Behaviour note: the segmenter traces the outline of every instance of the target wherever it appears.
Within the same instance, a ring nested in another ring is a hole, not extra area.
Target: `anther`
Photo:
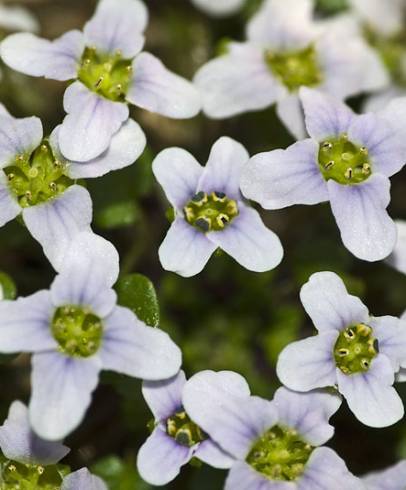
[[[41,146],[41,150],[45,152],[49,151],[48,150],[48,146],[46,144],[42,144]]]
[[[11,173],[9,174],[8,175],[8,180],[10,181],[14,179],[15,178],[15,174]]]
[[[352,329],[347,329],[344,333],[344,335],[347,339],[352,340],[355,338],[355,334]]]
[[[340,357],[344,357],[348,355],[349,355],[349,350],[347,349],[342,348],[338,350],[338,354]]]
[[[362,359],[361,362],[361,367],[362,365],[363,369],[368,370],[370,366],[370,364],[368,360],[366,359]]]
[[[98,88],[100,86],[104,79],[104,77],[100,77],[96,83],[95,86],[95,88]]]
[[[347,169],[344,175],[346,179],[350,180],[353,176],[353,170],[351,167]]]
[[[49,185],[50,189],[54,192],[56,191],[57,187],[57,186],[55,182],[51,182]]]
[[[31,191],[27,191],[26,190],[25,195],[28,201],[29,199],[29,202],[32,198],[32,194]]]
[[[368,175],[371,171],[371,168],[369,164],[368,163],[364,163],[362,167],[362,172],[364,175]]]
[[[39,475],[42,475],[43,474],[45,470],[44,471],[44,467],[40,466],[38,466],[37,471]]]
[[[334,165],[336,163],[332,160],[330,161],[324,165],[324,168],[327,170],[331,169]]]
[[[359,151],[361,151],[359,152],[365,155],[368,154],[368,151],[366,147],[361,147]]]
[[[332,143],[328,142],[324,142],[322,145],[323,150],[331,150],[333,147]]]
[[[14,472],[16,471],[16,466],[12,464],[13,465],[9,465],[8,468],[9,471]]]

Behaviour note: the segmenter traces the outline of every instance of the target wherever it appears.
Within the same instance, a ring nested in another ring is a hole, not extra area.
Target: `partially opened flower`
[[[192,0],[192,3],[197,7],[207,13],[213,16],[220,17],[230,15],[238,11],[242,7],[246,0]]]
[[[154,428],[152,433],[139,451],[137,462],[138,470],[143,479],[154,485],[164,485],[170,482],[179,474],[181,467],[188,463],[192,458],[196,458],[214,467],[228,469],[233,465],[233,458],[222,450],[216,443],[195,424],[183,407],[182,397],[184,390],[188,383],[182,370],[177,376],[169,380],[156,382],[144,381],[142,390],[145,399],[154,416]],[[249,388],[241,377],[231,372],[222,372],[217,374],[222,383],[224,391],[242,395],[249,394]]]
[[[401,490],[405,487],[406,477],[406,461],[401,461],[387,469],[378,472],[374,472],[363,477],[363,481],[367,490]]]
[[[358,35],[342,34],[343,29],[333,28],[329,23],[323,28],[321,22],[314,22],[312,18],[313,2],[309,0],[266,0],[263,5],[247,26],[247,41],[243,43],[229,43],[228,53],[210,61],[196,73],[195,82],[201,92],[204,112],[211,118],[224,118],[248,111],[263,109],[276,103],[278,116],[295,137],[302,138],[305,133],[302,112],[298,96],[299,87],[316,87],[337,97],[344,98],[368,90],[378,88],[386,84],[387,79],[385,71],[376,55]]]
[[[99,478],[90,474],[88,470],[84,468],[69,475],[69,467],[58,465],[61,459],[65,457],[70,450],[60,442],[52,442],[41,439],[32,430],[29,421],[29,416],[27,407],[19,401],[14,401],[10,407],[8,417],[0,429],[0,446],[1,452],[6,460],[1,466],[0,475],[1,486],[2,490],[13,490],[17,489],[34,490],[107,490],[105,483]]]
[[[296,393],[283,388],[278,389],[272,401],[236,392],[224,390],[224,384],[219,373],[204,371],[192,377],[183,390],[183,406],[192,419],[221,447],[233,456],[234,460],[226,481],[225,490],[312,490],[316,488],[332,490],[350,489],[355,490],[363,488],[356,478],[349,472],[344,462],[333,450],[321,446],[333,436],[334,429],[328,422],[330,418],[338,409],[341,402],[339,396],[325,392],[318,391],[307,394]]]
[[[167,70],[157,58],[146,52],[140,53],[144,43],[143,32],[147,23],[147,9],[140,0],[101,0],[94,16],[85,26],[83,33],[74,29],[52,42],[29,34],[16,34],[8,37],[1,45],[1,55],[4,62],[12,68],[25,74],[63,81],[73,81],[65,91],[64,106],[67,115],[60,129],[58,139],[62,154],[69,160],[86,161],[96,158],[108,148],[111,138],[129,117],[128,104],[133,104],[148,110],[173,118],[187,118],[195,116],[200,111],[200,101],[196,90],[191,83]]]
[[[131,376],[151,380],[165,379],[175,375],[181,366],[181,352],[164,331],[146,326],[128,309],[116,305],[116,294],[111,287],[117,279],[119,269],[117,252],[109,242],[91,233],[84,232],[77,237],[65,255],[63,266],[53,282],[51,288],[17,300],[0,302],[0,353],[32,352],[32,394],[29,406],[30,420],[34,430],[43,438],[51,440],[61,439],[77,427],[83,418],[91,400],[91,395],[98,383],[99,374],[102,369],[111,370]]]
[[[333,272],[321,272],[312,275],[307,283],[302,287],[300,295],[303,306],[313,321],[319,333],[315,336],[289,344],[280,354],[277,365],[277,373],[279,378],[288,388],[302,392],[324,387],[337,387],[338,391],[346,398],[349,408],[362,423],[374,427],[385,427],[393,424],[402,418],[404,414],[403,402],[393,387],[395,376],[401,366],[406,367],[406,325],[397,318],[389,316],[373,317],[359,298],[349,295],[342,280]]]
[[[228,137],[222,137],[213,146],[206,166],[202,167],[191,154],[181,148],[171,148],[163,150],[153,161],[153,170],[156,178],[163,188],[169,201],[175,210],[175,219],[159,251],[162,266],[166,269],[187,277],[197,274],[203,269],[210,257],[217,248],[224,250],[243,266],[252,271],[262,272],[276,267],[282,259],[283,249],[277,236],[264,225],[257,211],[253,209],[244,201],[239,188],[240,175],[249,158],[247,151],[241,144]]]
[[[49,138],[44,137],[41,121],[36,117],[20,119],[12,118],[2,106],[0,110],[0,227],[21,214],[23,221],[34,238],[39,241],[52,265],[58,270],[61,265],[66,248],[77,233],[90,230],[90,225],[92,218],[92,203],[89,193],[82,185],[78,185],[75,179],[98,177],[112,170],[121,168],[131,164],[140,156],[145,146],[145,138],[137,123],[129,119],[113,137],[109,148],[97,158],[86,162],[67,161],[61,154],[57,138],[60,128],[56,128]]]
[[[396,269],[406,275],[406,222],[402,220],[396,220],[395,222],[397,229],[397,241],[395,247],[391,256],[389,257],[388,262]]]
[[[386,210],[390,202],[390,177],[400,171],[406,162],[406,98],[394,100],[385,110],[375,114],[356,115],[348,106],[320,92],[308,89],[301,89],[301,97],[305,114],[306,125],[310,138],[296,143],[287,149],[261,153],[253,157],[243,171],[241,187],[244,196],[258,202],[266,209],[278,209],[297,204],[314,204],[329,201],[344,244],[356,257],[369,261],[382,260],[392,252],[396,242],[396,227]]]

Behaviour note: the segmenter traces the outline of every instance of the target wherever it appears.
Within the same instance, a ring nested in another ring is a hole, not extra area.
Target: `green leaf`
[[[0,293],[0,298],[3,297],[2,299],[11,300],[15,299],[17,295],[17,290],[16,286],[14,282],[10,276],[3,272],[0,272],[0,283],[2,295]]]
[[[137,316],[141,320],[150,326],[156,327],[159,323],[159,305],[155,289],[153,284],[148,278],[141,274],[135,273],[124,276],[119,280],[116,286],[118,297],[118,301],[120,305],[127,307],[133,311]]]
[[[97,226],[103,229],[112,229],[129,226],[135,223],[139,217],[139,211],[137,205],[132,201],[127,201],[123,202],[113,203],[101,210],[96,216],[96,222]]]
[[[91,469],[92,472],[100,477],[107,483],[109,490],[152,490],[151,486],[141,480],[136,470],[136,466],[135,461],[124,461],[115,456],[108,456],[96,462]]]

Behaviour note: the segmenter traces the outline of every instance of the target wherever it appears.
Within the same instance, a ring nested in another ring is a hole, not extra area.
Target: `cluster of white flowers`
[[[353,476],[337,453],[324,445],[335,433],[328,420],[339,409],[343,397],[358,420],[371,427],[387,427],[403,418],[404,406],[393,385],[406,380],[406,320],[389,316],[373,317],[359,299],[349,294],[339,276],[329,271],[313,274],[299,295],[319,334],[287,345],[278,358],[277,373],[282,384],[271,402],[252,395],[246,381],[237,373],[203,371],[186,380],[180,350],[164,331],[144,325],[131,310],[118,305],[113,286],[119,275],[119,256],[113,245],[92,232],[92,198],[80,179],[96,178],[132,164],[143,153],[147,140],[139,124],[129,117],[129,104],[173,118],[188,119],[203,111],[209,118],[223,118],[276,105],[277,115],[298,141],[290,147],[251,156],[237,141],[223,135],[214,143],[205,167],[181,147],[162,150],[153,161],[153,171],[174,211],[174,219],[158,253],[163,268],[187,277],[200,273],[216,249],[223,250],[249,271],[264,272],[279,266],[284,252],[278,236],[266,227],[249,200],[271,211],[296,204],[312,205],[329,201],[345,247],[358,258],[367,261],[387,260],[406,275],[406,222],[393,222],[386,211],[390,201],[390,179],[406,164],[406,63],[403,24],[398,21],[406,15],[405,0],[351,0],[348,11],[332,21],[316,19],[312,0],[266,0],[247,25],[245,41],[228,43],[227,52],[199,68],[193,83],[169,71],[157,57],[142,50],[149,13],[141,0],[100,0],[95,14],[81,30],[70,31],[52,42],[25,31],[7,36],[0,45],[1,59],[8,67],[27,75],[68,82],[64,98],[65,119],[45,137],[38,117],[16,119],[0,106],[0,226],[20,216],[57,273],[49,289],[12,301],[0,300],[0,353],[32,353],[32,392],[28,408],[15,401],[0,432],[0,448],[7,460],[3,488],[45,488],[68,490],[104,490],[106,484],[85,469],[66,475],[54,469],[69,450],[59,442],[80,425],[103,369],[143,379],[142,393],[155,419],[153,432],[138,453],[138,470],[145,481],[161,486],[176,478],[182,466],[195,457],[216,468],[229,469],[225,490],[399,490],[405,486],[406,462],[364,478]],[[25,13],[0,7],[0,29],[36,31],[38,26]],[[195,4],[216,16],[238,10],[242,1],[194,0]],[[356,115],[343,101],[356,94],[369,94],[367,113]]]

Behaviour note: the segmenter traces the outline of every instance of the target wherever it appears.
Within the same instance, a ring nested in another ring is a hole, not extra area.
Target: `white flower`
[[[230,15],[236,12],[241,8],[245,1],[246,0],[192,0],[193,4],[200,9],[211,15],[220,17]]]

